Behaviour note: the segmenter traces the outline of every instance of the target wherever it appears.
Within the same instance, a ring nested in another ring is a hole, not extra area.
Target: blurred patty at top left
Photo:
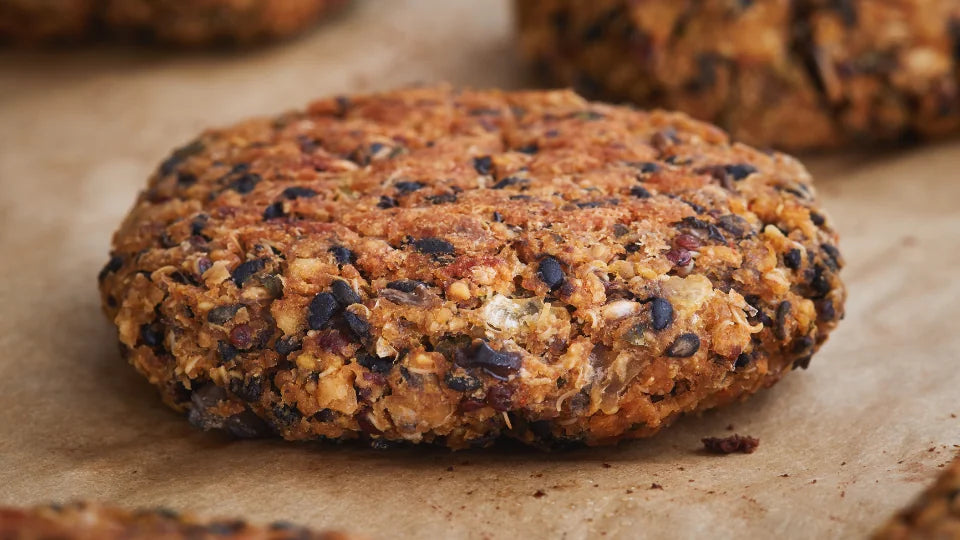
[[[104,38],[121,38],[183,46],[243,45],[289,37],[304,31],[348,0],[0,0],[0,43],[25,46],[43,46],[87,41]]]

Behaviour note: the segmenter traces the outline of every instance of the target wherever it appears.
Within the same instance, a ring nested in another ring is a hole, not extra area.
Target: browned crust
[[[350,540],[350,536],[334,532],[314,532],[302,527],[279,522],[263,527],[251,525],[239,519],[219,520],[201,520],[196,517],[162,509],[132,511],[86,502],[77,502],[64,505],[51,505],[28,508],[0,507],[0,540],[175,540],[180,539],[203,540]]]
[[[874,540],[904,540],[921,539],[954,540],[960,539],[960,457],[957,457],[943,472],[933,485],[925,491],[908,507],[897,514],[874,536]]]
[[[588,3],[569,0],[516,0],[522,48],[549,80],[580,89],[590,95],[685,111],[728,129],[734,138],[752,144],[794,149],[825,148],[856,142],[892,141],[937,136],[957,131],[960,125],[960,3],[953,0],[771,0],[747,2],[728,0],[600,0]]]
[[[441,87],[317,101],[308,110],[209,131],[165,159],[114,238],[111,259],[99,277],[105,312],[118,327],[122,354],[161,391],[165,401],[203,428],[224,428],[241,437],[277,433],[290,440],[361,437],[373,441],[441,442],[455,448],[485,444],[501,434],[545,444],[601,444],[653,434],[681,414],[727,403],[775,383],[791,367],[804,367],[843,314],[845,292],[836,272],[842,264],[831,223],[816,204],[809,174],[792,158],[731,143],[721,131],[680,114],[640,111],[588,102],[569,92],[456,91]]]

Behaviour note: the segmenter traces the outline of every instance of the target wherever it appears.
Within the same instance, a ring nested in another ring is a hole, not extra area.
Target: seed
[[[338,311],[339,307],[337,300],[331,293],[324,292],[316,295],[311,301],[308,307],[308,323],[311,329],[318,330],[327,324],[335,313]]]
[[[421,253],[432,255],[453,255],[455,252],[454,246],[448,241],[438,238],[423,238],[413,242],[415,249]]]
[[[563,283],[565,276],[560,263],[557,259],[549,255],[541,259],[538,266],[538,275],[542,282],[547,285],[550,290],[554,290]]]
[[[799,268],[802,263],[802,253],[798,248],[793,248],[784,255],[784,262],[785,266],[791,269],[795,270]]]
[[[473,160],[473,165],[478,174],[484,175],[488,175],[492,172],[493,164],[491,156],[482,156],[480,157],[475,157]]]
[[[370,324],[361,316],[349,311],[345,311],[343,315],[346,322],[351,331],[359,338],[362,339],[369,337],[370,331]]]
[[[243,305],[241,304],[233,304],[229,305],[219,306],[210,310],[207,314],[207,319],[210,323],[222,325],[231,319]]]
[[[347,306],[354,304],[361,303],[362,299],[345,280],[336,280],[331,283],[331,289],[334,296],[340,305]]]
[[[282,192],[282,196],[287,199],[292,200],[298,198],[311,198],[317,195],[316,191],[310,188],[301,186],[293,186],[287,188]]]
[[[657,331],[663,330],[672,324],[674,315],[672,304],[666,299],[659,297],[655,297],[651,302],[651,317],[653,329]]]
[[[667,356],[678,358],[686,358],[694,355],[700,349],[700,339],[695,333],[686,333],[679,335],[666,351]]]
[[[256,259],[247,261],[237,266],[231,274],[232,279],[237,287],[240,289],[249,278],[258,272],[264,269],[266,261],[265,259]]]

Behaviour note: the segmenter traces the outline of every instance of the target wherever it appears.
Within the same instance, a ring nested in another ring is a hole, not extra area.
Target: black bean
[[[258,402],[262,396],[263,390],[262,385],[263,381],[262,377],[254,376],[247,380],[240,378],[231,379],[228,386],[231,392],[240,398],[248,402]]]
[[[749,222],[743,218],[734,214],[727,214],[717,218],[717,225],[722,229],[730,233],[739,239],[744,236],[746,232],[751,230]]]
[[[527,181],[527,180],[517,177],[513,176],[509,176],[502,179],[496,183],[490,188],[495,189],[503,189],[510,186]]]
[[[179,165],[189,157],[197,154],[203,151],[205,146],[202,141],[196,140],[188,144],[175,150],[167,159],[162,162],[159,168],[161,175],[165,176],[174,172]]]
[[[242,287],[249,278],[258,272],[264,269],[266,261],[265,259],[256,259],[247,261],[237,266],[230,275],[238,288]]]
[[[454,246],[448,241],[438,238],[433,238],[429,237],[413,241],[413,244],[416,250],[421,253],[432,255],[453,255],[455,252]]]
[[[260,175],[253,173],[245,173],[233,180],[228,184],[227,188],[235,191],[241,194],[246,194],[254,190],[255,186],[261,181]]]
[[[459,392],[471,392],[481,387],[481,381],[475,377],[466,374],[462,376],[454,376],[452,372],[447,372],[444,377],[444,381],[447,387]]]
[[[259,280],[264,289],[269,293],[272,298],[279,298],[283,296],[284,288],[283,281],[278,275],[272,274],[267,274],[259,278]]]
[[[660,171],[661,169],[660,165],[654,162],[629,162],[628,165],[636,169],[638,169],[641,174],[648,174]]]
[[[630,190],[630,194],[635,197],[643,199],[650,198],[651,194],[647,189],[641,186],[633,186]]]
[[[546,255],[540,261],[538,267],[538,275],[542,282],[547,285],[550,290],[554,290],[564,282],[565,276],[560,262],[552,256]]]
[[[370,334],[370,325],[363,317],[349,311],[345,311],[343,315],[346,322],[351,331],[360,339],[366,339]]]
[[[151,324],[145,324],[140,327],[140,336],[143,343],[149,347],[154,348],[160,347],[163,345],[164,337],[164,331],[162,326],[157,323],[153,323]]]
[[[801,266],[802,262],[802,252],[798,248],[793,248],[784,255],[784,263],[786,267],[796,270]]]
[[[181,171],[177,175],[177,184],[181,187],[189,187],[197,182],[197,178],[194,174]]]
[[[211,323],[221,325],[232,319],[239,309],[244,306],[241,304],[232,304],[215,307],[207,313],[207,321]]]
[[[295,406],[285,405],[278,405],[273,407],[273,413],[280,425],[289,426],[300,421],[302,414]]]
[[[652,326],[654,330],[659,331],[664,329],[671,325],[673,321],[674,315],[672,304],[666,299],[659,297],[655,297],[651,302],[651,314]]]
[[[809,364],[812,358],[812,355],[808,355],[798,359],[794,361],[792,368],[794,370],[799,368],[806,370],[809,366]]]
[[[632,242],[631,244],[626,244],[624,248],[627,253],[635,253],[642,249],[643,245],[638,242]]]
[[[810,283],[811,287],[817,295],[824,296],[831,291],[831,286],[829,281],[824,274],[825,269],[821,265],[816,265],[813,277]]]
[[[387,288],[396,290],[407,293],[412,293],[420,285],[426,286],[426,283],[416,280],[395,280],[397,281],[392,281],[387,284]]]
[[[311,301],[308,306],[308,323],[311,329],[317,330],[325,326],[339,309],[339,305],[334,295],[326,292],[323,292],[316,295]]]
[[[812,211],[811,210],[810,215],[811,221],[818,227],[825,225],[825,220],[824,216],[816,212]]]
[[[830,244],[825,243],[821,244],[821,248],[826,254],[825,262],[831,270],[836,271],[839,269],[841,260],[840,254],[837,248]]]
[[[679,335],[666,351],[666,355],[670,357],[683,358],[692,356],[700,349],[700,339],[695,333],[686,333]]]
[[[836,312],[832,299],[825,299],[816,303],[818,314],[818,320],[830,322],[836,319]]]
[[[393,198],[388,196],[381,196],[378,203],[377,202],[377,207],[383,209],[388,209],[396,207],[398,205],[397,201]]]
[[[340,265],[352,264],[354,260],[354,255],[351,250],[343,246],[334,246],[329,249],[329,251]]]
[[[499,212],[495,211],[496,212],[493,212],[492,218],[494,222],[500,222],[504,221],[502,216]]]
[[[434,205],[442,204],[446,204],[453,203],[457,201],[457,195],[453,193],[445,193],[443,194],[428,196],[425,198]]]
[[[108,261],[99,273],[98,278],[99,281],[103,281],[110,273],[114,273],[122,267],[123,262],[123,258],[119,256],[113,255]]]
[[[393,367],[394,363],[392,358],[384,358],[361,351],[357,353],[356,359],[359,364],[364,367],[375,373],[384,374],[389,373]]]
[[[478,174],[487,175],[491,173],[493,169],[493,164],[491,156],[482,156],[480,157],[475,157],[473,160],[473,165]]]
[[[343,306],[347,306],[363,302],[361,298],[345,280],[334,280],[331,284],[331,289],[334,296],[338,302]]]
[[[196,236],[201,236],[204,228],[209,220],[209,215],[201,213],[195,216],[191,222],[191,235]]]
[[[267,221],[268,220],[279,218],[284,216],[285,214],[282,202],[278,201],[267,206],[263,213],[263,220]]]
[[[422,188],[426,185],[420,182],[410,181],[403,181],[395,183],[394,186],[400,193],[405,194],[413,192]]]
[[[787,327],[786,329],[787,318],[790,314],[791,310],[791,303],[788,301],[783,301],[778,306],[776,312],[776,326],[774,330],[775,335],[781,340],[786,339],[787,335]]]
[[[221,340],[218,344],[218,353],[222,361],[226,362],[232,360],[236,357],[239,352],[238,350],[227,342]]]
[[[277,340],[274,349],[282,359],[287,357],[291,353],[297,350],[300,350],[302,346],[301,340],[296,336],[287,336]]]
[[[298,198],[311,198],[317,195],[316,191],[310,188],[301,186],[293,186],[285,189],[282,193],[282,197],[291,200]]]
[[[794,341],[792,348],[792,352],[795,354],[801,354],[810,352],[810,351],[814,345],[814,339],[809,336],[802,336]]]
[[[534,154],[538,153],[539,149],[538,143],[534,142],[517,148],[516,151],[521,153],[530,154]]]
[[[746,178],[757,171],[757,168],[751,165],[743,163],[738,164],[732,164],[724,165],[723,169],[726,174],[730,176],[733,180],[738,181],[742,180]]]
[[[464,354],[456,354],[456,362],[463,367],[478,367],[498,378],[505,378],[519,370],[522,364],[522,357],[517,353],[496,351],[483,341],[481,341]]]
[[[750,364],[752,359],[750,355],[746,353],[741,353],[737,358],[734,365],[734,369],[739,369],[745,367]]]

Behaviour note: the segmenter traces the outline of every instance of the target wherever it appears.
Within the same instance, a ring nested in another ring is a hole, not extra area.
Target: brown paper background
[[[809,158],[823,201],[840,229],[850,295],[846,319],[807,370],[790,374],[780,385],[742,404],[683,421],[653,439],[606,448],[549,454],[510,446],[458,453],[432,448],[375,451],[355,446],[232,440],[196,431],[158,402],[152,389],[118,358],[113,329],[99,311],[95,275],[105,261],[111,233],[158,161],[202,128],[297,107],[321,95],[386,88],[410,82],[448,80],[461,85],[519,87],[526,82],[514,53],[510,12],[506,1],[359,0],[356,5],[303,39],[242,54],[186,54],[106,45],[61,52],[0,51],[0,505],[89,498],[135,506],[165,506],[212,515],[244,516],[257,521],[285,520],[350,530],[381,538],[411,535],[448,538],[777,536],[787,538],[863,536],[927,484],[960,442],[960,292],[960,140],[889,153]],[[700,437],[725,435],[728,423],[762,441],[756,454],[715,457],[698,452]]]

